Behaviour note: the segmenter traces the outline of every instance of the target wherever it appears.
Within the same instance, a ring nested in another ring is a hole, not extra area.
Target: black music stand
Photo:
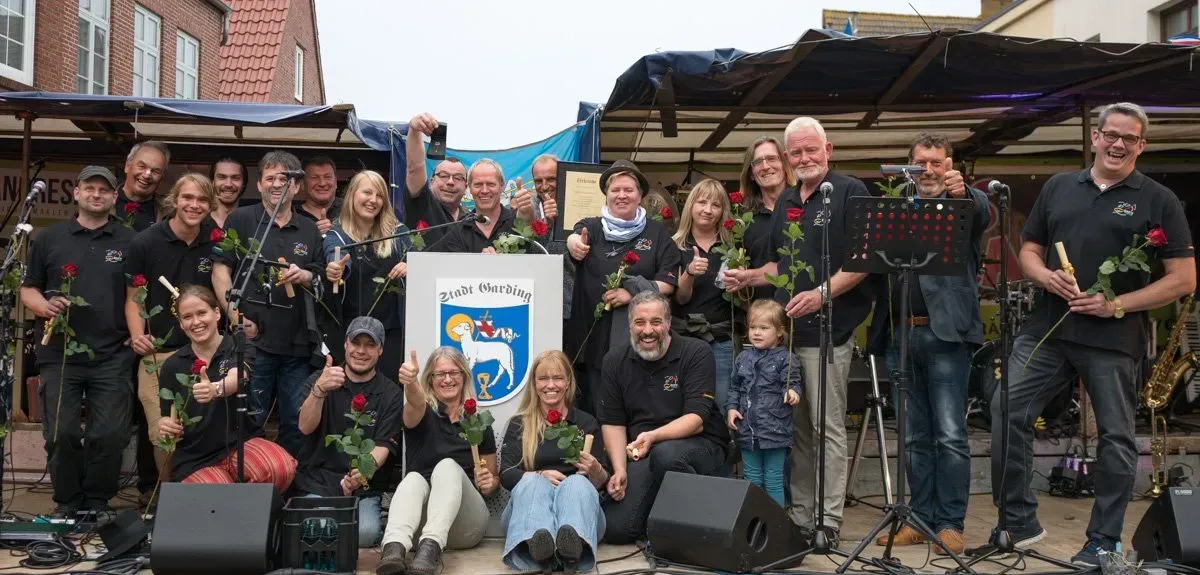
[[[842,269],[849,272],[889,274],[900,271],[901,291],[898,317],[907,318],[909,314],[911,279],[914,271],[924,275],[963,275],[967,265],[974,201],[967,199],[900,197],[851,197],[847,205],[849,219],[847,249]],[[891,554],[894,537],[901,525],[907,525],[941,548],[965,571],[971,570],[958,555],[947,549],[934,532],[913,511],[906,498],[906,448],[897,449],[897,485],[895,502],[885,507],[884,515],[836,571],[843,574],[882,530],[889,527],[891,535],[879,564],[890,572],[896,570]],[[897,378],[897,438],[902,445],[906,436],[906,395],[908,382],[910,322],[901,320],[899,331],[899,374]]]

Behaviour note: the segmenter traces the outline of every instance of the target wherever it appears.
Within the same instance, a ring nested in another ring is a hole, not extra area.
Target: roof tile
[[[290,0],[225,0],[232,10],[229,43],[221,47],[219,100],[266,102],[271,92],[271,87],[289,7]]]

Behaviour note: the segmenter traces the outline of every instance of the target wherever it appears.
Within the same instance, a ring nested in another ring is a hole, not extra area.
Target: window
[[[199,41],[180,31],[177,38],[175,98],[198,99]]]
[[[34,22],[36,0],[7,0],[0,3],[0,75],[4,76],[28,85],[33,84]]]
[[[1173,37],[1188,34],[1197,34],[1200,30],[1200,4],[1195,0],[1187,0],[1161,12],[1162,41],[1166,42]]]
[[[77,65],[77,81],[76,92],[84,94],[107,94],[108,88],[109,0],[80,0],[79,5]]]
[[[135,7],[134,24],[133,96],[159,97],[159,82],[161,21],[158,16],[139,5]]]
[[[297,101],[303,102],[304,88],[304,51],[300,46],[296,46],[295,50],[294,69],[294,96]]]

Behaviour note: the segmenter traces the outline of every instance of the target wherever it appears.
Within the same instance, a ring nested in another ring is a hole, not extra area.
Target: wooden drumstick
[[[474,461],[477,468],[481,468],[485,467],[484,461],[481,459],[478,446],[474,444],[470,445],[472,456],[472,460]]]
[[[590,453],[593,443],[595,437],[591,434],[585,435],[584,443],[582,451],[584,453]]]
[[[43,337],[41,341],[41,345],[48,346],[53,334],[52,328],[53,318],[47,320],[44,324],[44,333]]]
[[[336,245],[334,252],[334,257],[335,261],[341,261],[341,247]],[[332,289],[332,293],[337,294],[339,293],[339,285],[341,282],[339,278],[339,281],[333,283]]]
[[[179,295],[179,291],[163,276],[160,275],[158,278],[159,283],[166,288],[173,298],[178,299]]]
[[[1056,242],[1055,246],[1060,260],[1062,269],[1074,278],[1075,272],[1074,267],[1070,262],[1063,242]]]
[[[295,294],[294,289],[290,283],[284,282],[285,291],[288,298],[294,298]],[[288,265],[285,257],[279,257],[277,261],[282,264]]]

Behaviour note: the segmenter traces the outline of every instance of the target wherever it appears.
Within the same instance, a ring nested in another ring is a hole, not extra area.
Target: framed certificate
[[[564,241],[581,219],[600,216],[601,210],[605,203],[605,197],[599,186],[600,175],[610,166],[605,164],[596,164],[560,161],[558,165],[557,180],[558,184],[556,200],[560,216],[558,220],[560,224],[552,232],[554,241]]]

